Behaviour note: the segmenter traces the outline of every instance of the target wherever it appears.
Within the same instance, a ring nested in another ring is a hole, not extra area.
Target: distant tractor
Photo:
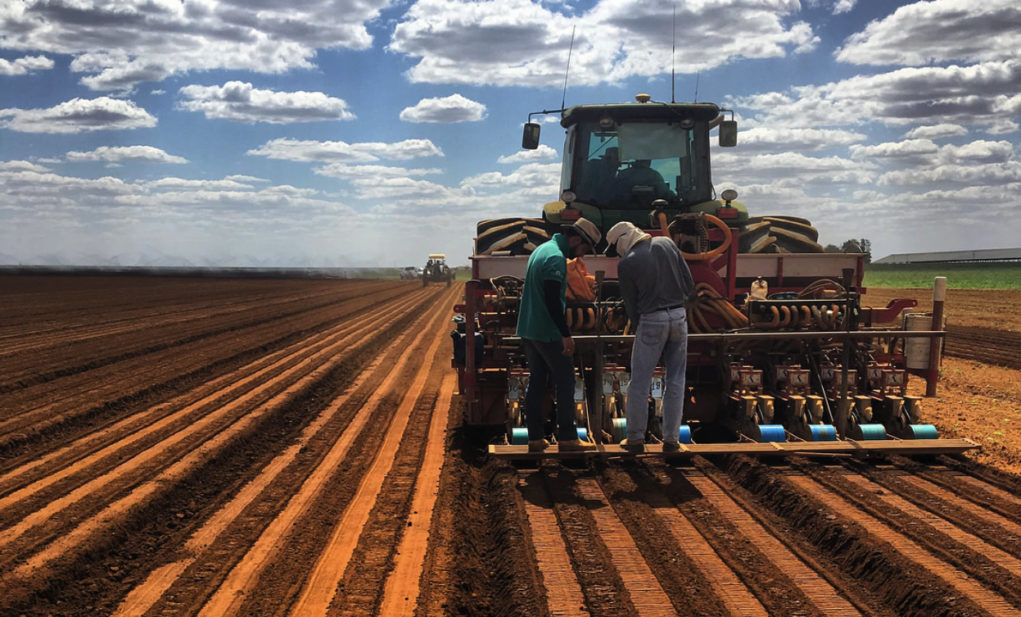
[[[421,278],[422,274],[421,269],[416,266],[408,266],[403,269],[400,274],[400,280],[417,280]]]
[[[423,286],[427,286],[431,282],[445,282],[447,286],[450,286],[453,280],[453,272],[445,262],[445,254],[429,254],[427,263],[423,269],[422,276]]]

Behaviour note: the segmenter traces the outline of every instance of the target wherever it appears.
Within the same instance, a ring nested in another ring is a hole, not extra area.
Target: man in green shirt
[[[525,412],[529,438],[529,451],[543,451],[548,444],[544,438],[542,402],[548,383],[552,382],[556,391],[557,440],[561,451],[581,451],[595,448],[595,443],[579,440],[574,419],[574,396],[575,384],[573,358],[574,342],[565,320],[567,276],[567,257],[579,257],[594,250],[602,236],[596,225],[584,218],[580,218],[534,250],[529,258],[520,302],[516,334],[520,337],[527,355],[530,374],[525,399]]]

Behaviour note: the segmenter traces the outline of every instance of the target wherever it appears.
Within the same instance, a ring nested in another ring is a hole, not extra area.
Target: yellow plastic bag
[[[577,302],[591,302],[595,301],[595,276],[589,274],[582,258],[567,259],[567,283],[566,296],[567,300]]]

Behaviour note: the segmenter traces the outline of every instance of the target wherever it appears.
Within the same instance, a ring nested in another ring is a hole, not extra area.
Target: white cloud
[[[502,164],[516,164],[557,159],[559,155],[558,151],[551,147],[541,143],[535,150],[521,150],[511,155],[503,155],[498,158],[498,162]]]
[[[983,62],[1015,59],[1021,44],[1021,6],[1014,0],[935,0],[927,2],[918,2],[899,7],[893,14],[869,24],[864,30],[849,37],[844,47],[835,52],[838,60],[857,64],[915,66],[952,61]]]
[[[67,153],[67,160],[74,162],[103,161],[111,163],[119,163],[128,161],[139,162],[152,162],[182,164],[189,162],[185,158],[169,154],[162,150],[151,146],[119,146],[115,147],[103,146],[89,152],[71,151]]]
[[[86,73],[81,82],[96,90],[129,90],[138,82],[159,80],[188,71],[225,69],[254,71],[260,73],[279,73],[298,68],[312,68],[317,49],[339,48],[365,50],[373,43],[365,25],[375,19],[393,0],[300,1],[281,5],[264,2],[244,2],[239,0],[178,2],[142,0],[122,0],[114,3],[104,2],[58,0],[51,2],[9,2],[0,10],[4,23],[4,48],[73,55],[72,71]]]
[[[890,125],[902,125],[918,123],[987,124],[1002,122],[1005,113],[1016,113],[1017,84],[1021,82],[1021,61],[1012,60],[964,66],[905,68],[881,74],[856,76],[840,81],[817,85],[795,87],[785,92],[771,92],[736,98],[734,105],[740,108],[760,111],[755,120],[757,125],[815,126],[842,126],[867,122],[878,122]]]
[[[866,140],[866,135],[858,132],[836,129],[799,128],[776,126],[757,126],[740,131],[738,138],[741,154],[780,150],[801,151],[815,151],[836,146],[845,146]]]
[[[0,75],[14,76],[19,75],[25,75],[31,72],[53,69],[54,64],[53,60],[45,56],[25,56],[11,61],[0,58]]]
[[[359,181],[372,181],[384,178],[397,178],[441,174],[442,170],[435,168],[419,168],[411,169],[402,167],[375,165],[350,165],[343,163],[331,163],[315,170],[315,174],[331,177],[341,178]]]
[[[0,109],[0,127],[22,132],[43,133],[77,133],[104,130],[119,130],[154,127],[157,123],[156,118],[132,102],[106,97],[101,97],[94,99],[84,99],[76,98],[47,109]]]
[[[353,163],[383,160],[404,160],[432,156],[443,156],[443,151],[427,139],[410,139],[392,143],[368,142],[351,144],[340,141],[326,141],[326,142],[280,138],[269,141],[258,149],[249,150],[247,154],[267,157],[273,159],[303,162],[344,162]]]
[[[931,160],[939,152],[939,147],[929,139],[912,139],[907,141],[892,142],[870,145],[851,145],[850,150],[852,158],[860,160],[892,159]]]
[[[191,85],[180,88],[179,93],[185,98],[179,103],[180,108],[191,111],[201,111],[209,119],[223,119],[247,123],[262,122],[277,124],[355,119],[355,115],[349,111],[345,101],[319,92],[280,92],[254,88],[250,83],[232,81],[220,86],[207,86]]]
[[[785,26],[786,19],[799,10],[799,3],[792,0],[743,0],[739,5],[683,0],[673,3],[651,3],[640,0],[601,0],[589,11],[577,15],[573,6],[539,3],[526,0],[417,0],[394,29],[388,50],[420,59],[407,73],[412,82],[529,86],[552,86],[562,83],[570,51],[570,84],[581,85],[616,83],[628,77],[665,75],[671,70],[672,48],[676,43],[676,70],[691,74],[722,65],[737,58],[768,58],[809,51],[819,42],[808,24],[799,21]],[[675,5],[678,23],[684,24],[683,35],[673,39],[672,20]],[[570,34],[577,25],[573,49]],[[741,32],[743,36],[727,36],[727,32]]]
[[[28,161],[20,160],[0,161],[0,171],[30,171],[40,173],[45,173],[51,170],[50,169],[41,165]]]
[[[184,189],[194,191],[232,191],[250,189],[251,187],[246,183],[234,179],[212,180],[197,180],[172,177],[167,177],[156,180],[147,182],[143,184],[147,189],[164,190],[180,190]]]
[[[403,109],[400,114],[400,119],[407,122],[422,123],[451,123],[480,121],[486,117],[486,106],[463,96],[459,94],[454,94],[443,98],[428,98],[420,100],[416,105]]]
[[[941,123],[942,124],[918,126],[905,133],[905,137],[909,139],[937,139],[945,137],[949,137],[966,135],[968,132],[967,128],[959,124]]]

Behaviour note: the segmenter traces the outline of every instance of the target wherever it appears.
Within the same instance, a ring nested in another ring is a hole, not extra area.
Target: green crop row
[[[866,287],[917,288],[931,288],[935,277],[946,276],[948,289],[1021,289],[1021,262],[993,262],[979,263],[966,263],[898,264],[870,264],[866,266],[863,284]]]

